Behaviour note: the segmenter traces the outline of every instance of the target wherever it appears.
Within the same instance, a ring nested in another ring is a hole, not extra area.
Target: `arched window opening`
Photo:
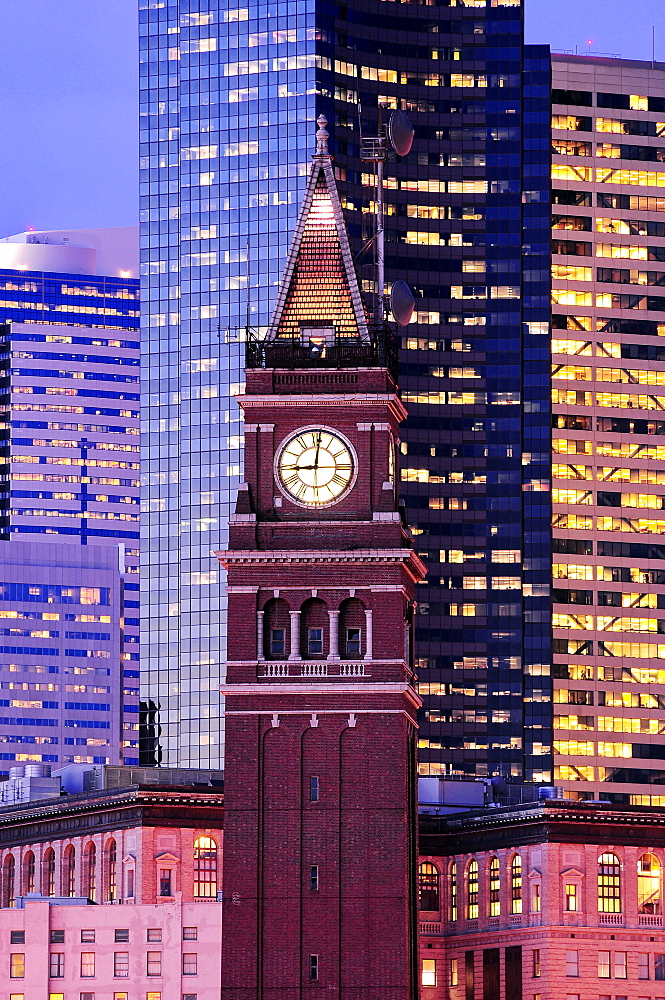
[[[303,605],[301,612],[300,652],[303,659],[322,659],[327,657],[329,651],[328,634],[328,610],[324,602],[317,598],[312,598]]]
[[[22,894],[35,893],[35,855],[30,849],[25,855],[23,859],[23,867]]]
[[[117,899],[117,842],[113,839],[107,843],[107,876],[108,880],[107,887],[107,897],[109,901],[113,901]]]
[[[419,909],[422,910],[434,911],[439,909],[439,872],[434,864],[426,862],[419,864],[418,878]]]
[[[360,657],[364,655],[366,650],[366,640],[365,633],[366,629],[365,606],[358,598],[349,598],[343,602],[340,608],[339,625],[339,652],[341,657],[349,659]]]
[[[522,902],[522,891],[523,887],[522,874],[522,860],[520,855],[516,854],[513,858],[511,864],[511,914],[521,914],[523,909]]]
[[[56,860],[54,848],[47,848],[44,854],[43,861],[42,893],[46,896],[56,896]]]
[[[478,862],[473,858],[469,863],[467,870],[467,882],[466,919],[477,919],[479,914],[479,908],[478,904],[479,894],[479,873]]]
[[[215,898],[217,894],[217,845],[214,839],[208,836],[199,836],[194,843],[194,896],[198,898]]]
[[[600,856],[598,863],[598,912],[621,913],[621,870],[619,858],[614,853],[605,853]]]
[[[89,843],[86,849],[84,859],[84,895],[92,901],[96,901],[97,883],[96,860],[96,847],[94,843]]]
[[[63,876],[62,883],[65,896],[72,897],[76,896],[76,852],[73,845],[70,845],[65,849],[63,863]]]
[[[457,869],[457,862],[452,862],[449,869],[449,875],[450,895],[449,899],[450,903],[449,919],[453,922],[458,920],[458,892]]]
[[[288,604],[282,599],[275,599],[268,602],[264,607],[263,628],[263,654],[266,659],[281,660],[286,659],[290,652],[290,616]]]
[[[3,865],[2,894],[2,903],[3,907],[15,907],[16,892],[15,887],[16,865],[14,856],[10,854],[6,858]]]
[[[644,914],[652,914],[657,915],[661,914],[661,867],[659,859],[653,853],[646,853],[639,858],[638,865],[638,912]]]
[[[492,857],[489,868],[489,917],[496,917],[500,915],[500,869],[498,857]]]

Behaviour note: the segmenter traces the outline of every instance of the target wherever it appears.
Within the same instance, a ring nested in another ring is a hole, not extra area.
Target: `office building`
[[[129,230],[26,233],[0,243],[0,293],[2,396],[2,467],[0,471],[0,611],[3,639],[0,655],[3,719],[1,770],[27,763],[113,763],[137,761],[138,725],[138,550],[139,400],[138,287],[135,231]],[[97,274],[99,264],[110,273]]]
[[[665,406],[665,350],[657,339],[665,334],[665,224],[665,65],[604,58],[555,56],[553,62],[553,408],[555,779],[571,795],[608,799],[618,803],[663,805],[660,787],[665,777],[665,583],[664,517],[665,450],[658,442],[665,429],[660,416]]]
[[[130,1000],[169,1000],[175,993],[186,1000],[214,1000],[219,997],[221,970],[221,902],[217,897],[221,876],[222,791],[212,786],[222,775],[188,771],[147,774],[139,769],[111,767],[87,770],[85,788],[65,795],[72,782],[66,767],[60,774],[61,797],[24,802],[17,806],[0,808],[3,848],[1,858],[0,938],[4,960],[0,969],[0,989],[4,996],[29,1000],[34,997]]]
[[[498,808],[472,810],[449,816],[421,816],[419,881],[420,931],[420,996],[434,1000],[463,1000],[481,996],[490,1000],[647,1000],[662,996],[665,979],[665,953],[663,937],[663,872],[665,845],[662,834],[664,813],[659,809],[581,802],[545,801]]]
[[[386,168],[386,284],[404,278],[418,294],[415,322],[404,332],[400,383],[410,416],[402,435],[403,489],[409,520],[430,573],[418,590],[418,663],[424,706],[419,764],[423,773],[498,773],[541,780],[551,779],[549,476],[549,54],[545,48],[524,47],[520,0],[467,0],[447,7],[359,0],[329,6],[251,3],[239,9],[211,0],[191,13],[141,0],[141,178],[145,440],[144,640],[145,763],[212,766],[222,758],[218,690],[225,660],[224,576],[211,560],[211,549],[227,545],[227,525],[241,477],[242,430],[233,398],[244,378],[239,328],[266,329],[309,167],[311,125],[322,111],[327,118],[348,233],[368,306],[376,306],[376,273],[371,263],[376,194],[373,166],[360,160],[360,134],[377,135],[379,105],[408,112],[417,131],[412,153]]]

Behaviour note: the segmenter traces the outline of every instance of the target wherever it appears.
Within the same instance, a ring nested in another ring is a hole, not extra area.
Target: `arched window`
[[[424,862],[419,865],[418,872],[418,883],[419,909],[422,910],[434,911],[439,909],[439,872],[434,864],[428,862]]]
[[[22,894],[35,893],[35,856],[33,851],[29,850],[24,856],[23,861]]]
[[[598,863],[598,912],[615,913],[621,913],[621,874],[620,861],[614,853],[605,853],[600,856]]]
[[[14,907],[16,894],[15,887],[15,882],[16,868],[14,856],[10,854],[6,857],[3,865],[2,892],[2,903],[3,907]]]
[[[68,897],[72,897],[76,896],[76,851],[74,846],[70,844],[66,848],[64,852],[63,859],[62,880],[63,894]]]
[[[458,917],[458,892],[457,869],[457,864],[454,860],[450,865],[449,870],[449,883],[450,889],[449,904],[450,902],[449,917],[450,921],[457,921]]]
[[[91,842],[87,846],[85,850],[83,875],[84,881],[84,895],[92,901],[96,900],[97,877],[96,866],[96,848],[95,844]]]
[[[56,896],[56,860],[54,848],[47,848],[43,856],[42,875],[42,894],[46,896]]]
[[[477,919],[479,914],[479,908],[478,904],[479,894],[479,873],[478,862],[473,858],[469,863],[467,868],[466,903],[466,919]]]
[[[301,622],[300,650],[302,659],[323,659],[327,657],[329,651],[328,634],[328,612],[327,607],[323,601],[317,598],[311,598],[302,605],[300,622]]]
[[[283,660],[287,658],[290,652],[290,616],[288,604],[282,599],[274,599],[267,602],[264,608],[263,627],[263,654],[266,659]]]
[[[522,902],[522,860],[520,855],[516,853],[513,857],[511,864],[511,914],[521,914],[523,909]]]
[[[366,627],[365,606],[358,598],[349,598],[343,602],[340,608],[339,625],[339,653],[342,658],[351,659],[365,655],[365,633]]]
[[[646,853],[639,858],[638,863],[638,912],[644,914],[661,914],[661,867],[659,859],[653,853]]]
[[[194,843],[194,896],[200,898],[215,898],[217,894],[217,845],[214,839],[208,836],[199,836]]]
[[[106,846],[107,876],[107,900],[112,901],[117,899],[117,845],[115,840],[111,839]]]
[[[493,857],[490,862],[489,871],[489,904],[488,915],[491,917],[496,917],[500,915],[500,869],[498,857]]]

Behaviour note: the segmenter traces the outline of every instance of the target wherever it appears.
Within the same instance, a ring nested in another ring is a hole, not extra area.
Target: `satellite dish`
[[[406,113],[400,110],[394,110],[391,115],[388,125],[388,138],[395,152],[400,156],[406,156],[410,151],[412,146],[414,135],[414,129]]]
[[[390,298],[390,305],[391,311],[396,322],[400,326],[404,326],[408,325],[413,314],[416,300],[410,288],[406,282],[400,279],[393,283]]]

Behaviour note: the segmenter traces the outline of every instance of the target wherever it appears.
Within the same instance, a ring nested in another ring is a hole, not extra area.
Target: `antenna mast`
[[[400,156],[408,155],[413,139],[413,128],[404,112],[396,110],[392,112],[388,125],[384,125],[383,120],[384,107],[379,104],[377,135],[372,137],[361,136],[361,150],[360,157],[362,162],[371,162],[376,165],[377,187],[376,261],[377,293],[375,320],[378,326],[382,325],[386,317],[385,292],[385,242],[384,219],[384,167],[389,156],[393,151]]]

